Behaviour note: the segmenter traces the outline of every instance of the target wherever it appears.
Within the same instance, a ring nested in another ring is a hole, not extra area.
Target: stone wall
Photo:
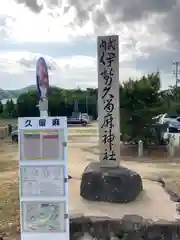
[[[96,240],[94,239],[101,240],[149,240],[180,240],[180,222],[176,221],[177,222],[169,222],[163,221],[153,222],[150,220],[146,220],[141,217],[137,216],[125,216],[123,219],[119,220],[114,219],[114,220],[106,218],[82,217],[72,217],[70,221],[70,240]]]
[[[120,220],[95,217],[71,217],[70,222],[70,240],[180,240],[180,221],[172,222],[163,221],[153,222],[150,220],[146,220],[139,216],[129,215]],[[5,234],[0,233],[0,240],[12,240]],[[16,240],[20,239],[18,236]]]

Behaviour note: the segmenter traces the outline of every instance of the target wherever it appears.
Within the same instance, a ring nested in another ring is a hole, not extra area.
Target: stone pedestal
[[[113,203],[126,203],[134,201],[138,196],[143,189],[142,180],[139,174],[121,166],[116,168],[105,167],[101,168],[100,163],[90,163],[85,169],[82,175],[80,190],[80,195],[85,199],[91,201],[99,201]]]

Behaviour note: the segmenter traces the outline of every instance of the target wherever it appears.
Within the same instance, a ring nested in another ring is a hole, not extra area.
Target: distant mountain
[[[0,89],[0,100],[7,99],[17,98],[22,94],[32,90],[36,90],[36,85],[31,85],[29,86],[21,89],[13,90],[8,90]]]

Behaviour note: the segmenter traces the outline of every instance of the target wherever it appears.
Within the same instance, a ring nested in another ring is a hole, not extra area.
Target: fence
[[[167,145],[163,146],[158,146],[150,147],[149,150],[155,149],[157,149],[155,150],[160,152],[158,153],[167,152],[167,156],[171,157],[180,156],[180,133],[172,133],[174,134],[169,134],[168,138]],[[145,151],[143,147],[143,141],[139,141],[138,146],[138,156],[140,157],[144,156],[144,153]]]

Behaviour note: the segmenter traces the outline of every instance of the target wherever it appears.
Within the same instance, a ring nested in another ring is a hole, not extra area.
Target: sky
[[[145,74],[159,70],[162,81],[162,87],[166,88],[170,85],[175,84],[175,78],[172,73],[172,61],[180,61],[180,28],[179,24],[180,20],[180,0],[43,0],[6,0],[0,2],[0,88],[7,89],[18,89],[30,85],[35,84],[36,80],[35,75],[35,69],[37,60],[40,56],[44,57],[47,63],[51,67],[50,76],[50,84],[64,88],[87,87],[96,87],[98,74],[96,61],[97,57],[97,35],[119,34],[119,61],[120,81],[124,81],[131,77],[135,79]]]

